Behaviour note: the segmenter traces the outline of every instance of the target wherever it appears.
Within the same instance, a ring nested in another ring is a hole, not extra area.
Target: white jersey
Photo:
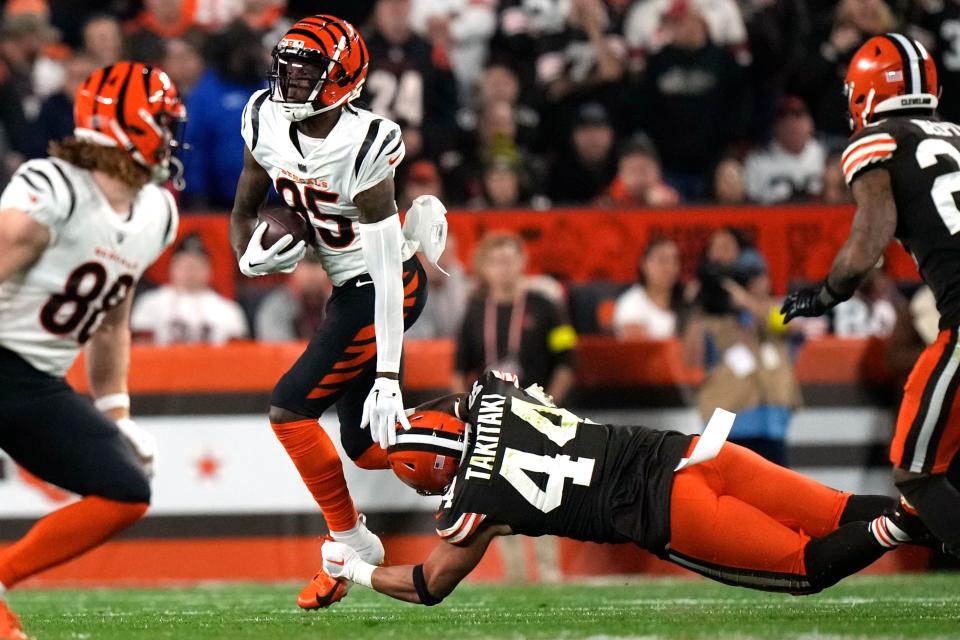
[[[353,200],[356,195],[392,176],[405,151],[399,125],[366,110],[348,106],[342,110],[339,119],[326,139],[311,139],[298,132],[296,125],[282,116],[279,106],[269,100],[267,89],[252,94],[243,112],[241,131],[248,149],[272,179],[274,188],[287,205],[308,218],[315,230],[317,253],[332,283],[337,286],[367,271],[360,244],[359,211]],[[405,261],[414,254],[406,243],[400,252]]]
[[[106,312],[120,304],[131,292],[142,274],[174,239],[178,222],[177,207],[170,193],[154,185],[147,185],[140,190],[128,216],[123,217],[110,207],[90,172],[58,159],[51,158],[30,161],[21,165],[0,198],[0,211],[18,208],[49,229],[50,241],[37,262],[0,283],[0,346],[15,352],[39,370],[55,376],[63,376],[73,363],[83,344],[96,331]]]
[[[247,322],[242,309],[235,301],[227,299],[210,289],[193,292],[179,291],[173,286],[167,285],[142,294],[136,300],[130,319],[131,328],[134,333],[151,337],[154,344],[162,345],[192,343],[223,344],[230,340],[245,338],[248,334]]]

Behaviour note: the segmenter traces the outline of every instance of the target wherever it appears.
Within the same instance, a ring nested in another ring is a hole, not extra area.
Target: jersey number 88
[[[102,316],[125,300],[134,285],[134,277],[128,274],[123,274],[106,290],[106,294],[101,297],[106,287],[107,272],[104,266],[97,262],[87,262],[76,268],[67,279],[63,293],[55,294],[50,297],[40,311],[40,322],[47,331],[56,335],[67,335],[80,328],[76,341],[83,345],[90,337],[99,324]]]

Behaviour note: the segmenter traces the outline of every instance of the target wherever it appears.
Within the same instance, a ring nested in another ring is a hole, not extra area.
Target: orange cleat
[[[19,620],[8,607],[5,601],[0,600],[0,640],[29,640],[27,635],[23,631]]]
[[[314,610],[326,608],[339,601],[346,595],[350,585],[346,580],[333,578],[321,570],[314,577],[302,590],[298,596],[297,603],[300,608],[307,610]],[[4,639],[1,635],[0,640]]]

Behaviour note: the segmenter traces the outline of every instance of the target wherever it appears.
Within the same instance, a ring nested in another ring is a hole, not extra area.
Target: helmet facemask
[[[270,99],[281,106],[283,116],[292,121],[300,121],[315,115],[332,109],[356,97],[359,93],[361,82],[356,90],[345,95],[339,100],[331,104],[326,104],[325,89],[332,83],[340,87],[347,85],[350,79],[342,64],[334,59],[312,51],[288,46],[278,47],[273,51],[273,63],[268,77],[270,88]]]

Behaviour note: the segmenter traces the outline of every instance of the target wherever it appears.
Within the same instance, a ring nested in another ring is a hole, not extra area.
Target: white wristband
[[[362,561],[358,561],[353,568],[352,566],[350,580],[356,584],[372,589],[372,575],[377,566]]]
[[[95,408],[102,412],[104,412],[115,409],[130,409],[130,396],[126,393],[115,393],[106,395],[96,399],[94,403]]]

